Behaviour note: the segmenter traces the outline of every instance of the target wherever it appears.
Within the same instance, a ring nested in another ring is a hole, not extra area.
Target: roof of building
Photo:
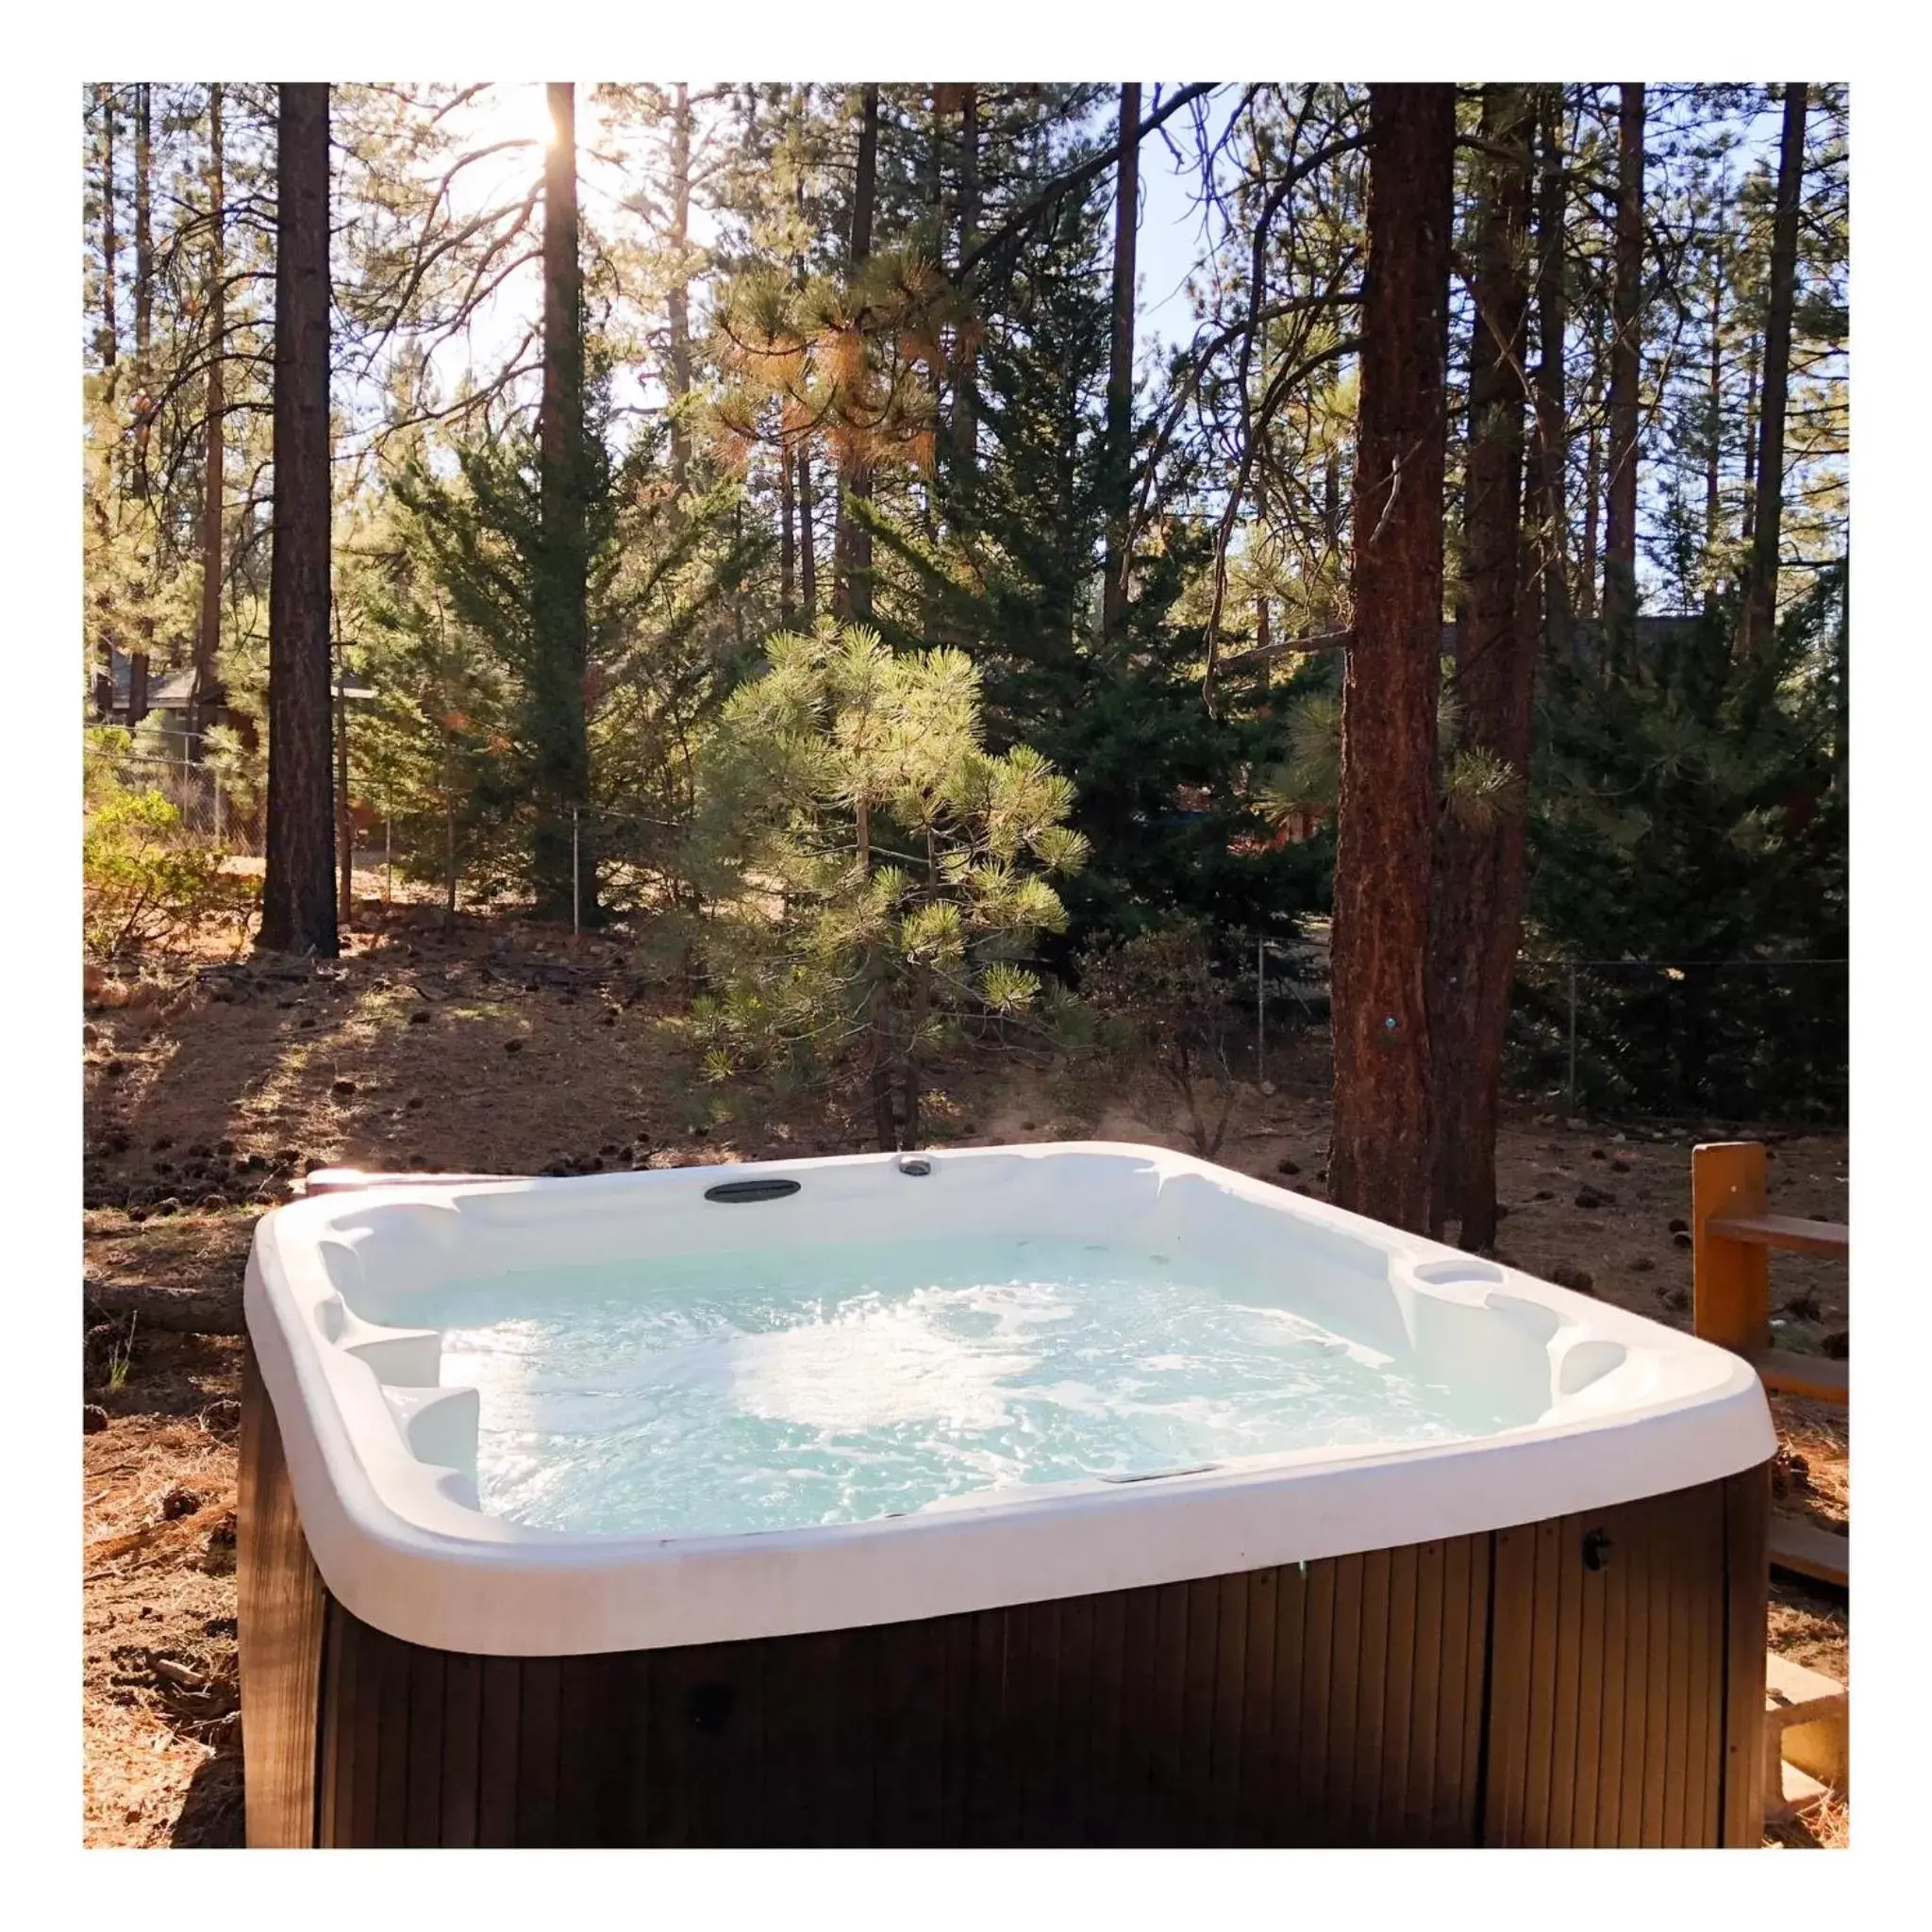
[[[193,666],[189,666],[149,676],[148,708],[158,710],[186,709],[193,703],[195,679]],[[125,710],[128,705],[131,686],[131,660],[126,654],[115,649],[110,651],[114,708]]]

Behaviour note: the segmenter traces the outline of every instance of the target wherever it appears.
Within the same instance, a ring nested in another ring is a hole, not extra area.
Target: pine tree
[[[1368,228],[1354,549],[1355,628],[1344,680],[1333,932],[1334,1107],[1329,1171],[1332,1200],[1398,1226],[1421,1230],[1428,1222],[1432,1138],[1428,1018],[1424,995],[1435,803],[1432,767],[1442,603],[1444,424],[1448,287],[1453,202],[1454,92],[1448,85],[1418,84],[1372,88]]]
[[[329,193],[329,90],[326,84],[284,83],[279,93],[277,157],[274,541],[270,599],[269,758],[266,863],[260,935],[263,948],[331,958],[340,950],[333,873],[333,799],[330,674]]]

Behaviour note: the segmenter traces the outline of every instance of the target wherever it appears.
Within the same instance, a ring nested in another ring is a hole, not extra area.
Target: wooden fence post
[[[1738,1351],[1763,1349],[1769,1342],[1769,1253],[1764,1245],[1714,1237],[1706,1224],[1714,1217],[1762,1216],[1766,1206],[1766,1151],[1760,1142],[1705,1143],[1692,1148],[1693,1324],[1697,1336]]]

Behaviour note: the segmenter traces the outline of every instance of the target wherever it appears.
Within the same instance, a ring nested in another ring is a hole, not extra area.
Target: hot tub
[[[1757,1843],[1770,1416],[1743,1360],[1612,1307],[1185,1156],[1142,1146],[1065,1143],[516,1181],[395,1182],[295,1202],[259,1224],[249,1265],[241,1523],[241,1619],[249,1842],[264,1844]]]

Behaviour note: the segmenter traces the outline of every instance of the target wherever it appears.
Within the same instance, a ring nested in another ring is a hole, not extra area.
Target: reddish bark
[[[270,596],[269,761],[265,880],[259,942],[265,949],[335,957],[339,947],[333,872],[333,783],[331,774],[329,327],[329,90],[325,83],[283,83],[279,88],[274,401],[274,492]]]
[[[874,486],[873,464],[861,455],[852,454],[841,460],[839,514],[835,533],[834,574],[834,610],[842,619],[870,624],[873,614],[872,534],[846,507],[852,502],[870,503]],[[861,90],[860,123],[848,268],[854,275],[871,256],[876,191],[876,158],[879,114],[877,84],[868,84]]]
[[[1525,584],[1523,504],[1525,392],[1524,357],[1528,292],[1524,276],[1530,193],[1531,90],[1492,83],[1484,89],[1481,126],[1488,149],[1479,162],[1465,494],[1464,618],[1454,684],[1462,713],[1461,745],[1490,754],[1521,777],[1529,762],[1537,658],[1535,609]],[[1429,1025],[1437,1138],[1432,1232],[1456,1218],[1466,1247],[1489,1247],[1495,1232],[1495,1146],[1501,1062],[1521,921],[1524,825],[1519,799],[1478,816],[1450,801],[1437,831]]]
[[[1367,271],[1363,303],[1354,559],[1355,629],[1344,679],[1333,941],[1334,1099],[1329,1192],[1340,1205],[1409,1229],[1423,1229],[1428,1217],[1431,1139],[1428,1020],[1424,991],[1436,797],[1432,772],[1443,597],[1443,496],[1448,288],[1453,208],[1454,89],[1447,84],[1402,84],[1371,88]]]
[[[209,362],[207,382],[204,495],[201,532],[202,574],[200,617],[194,657],[194,728],[201,729],[212,721],[224,699],[218,667],[224,563],[225,284],[223,88],[216,82],[209,87],[210,141]]]
[[[1619,164],[1608,417],[1607,496],[1605,539],[1603,605],[1607,654],[1613,655],[1626,645],[1637,610],[1636,551],[1640,452],[1640,408],[1645,93],[1642,83],[1624,83],[1621,92],[1619,125]]]

